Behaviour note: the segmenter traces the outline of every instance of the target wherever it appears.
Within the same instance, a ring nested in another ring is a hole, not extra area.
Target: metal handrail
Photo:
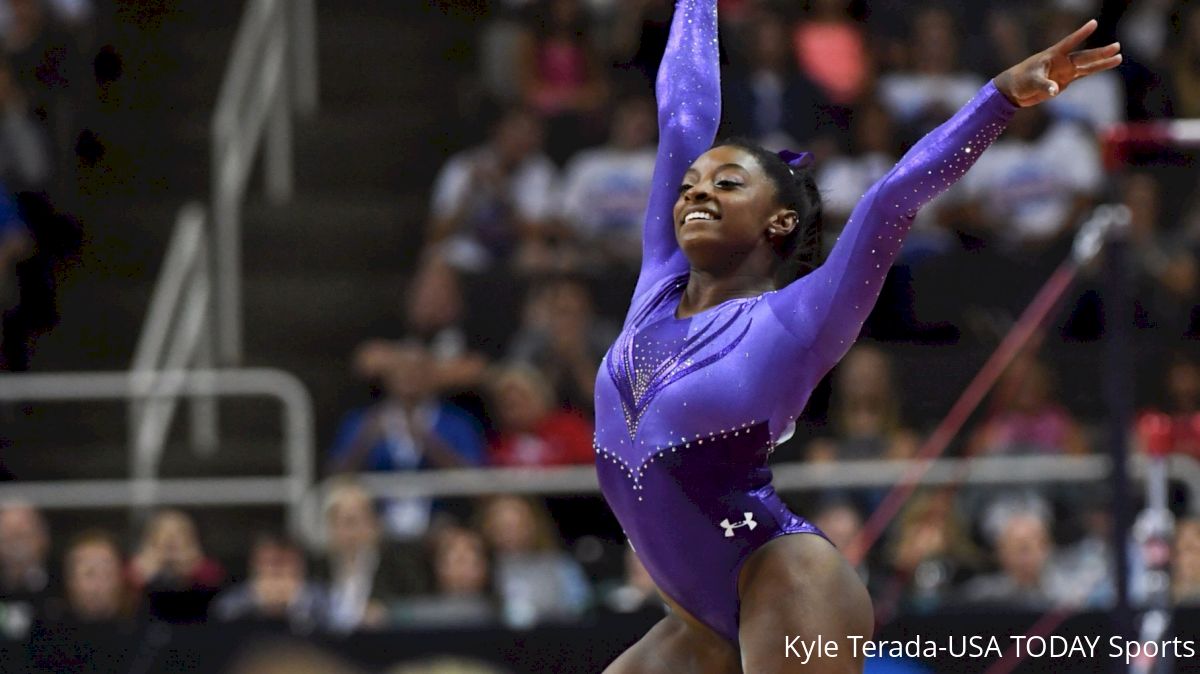
[[[301,534],[301,509],[313,483],[314,447],[315,438],[312,400],[303,384],[292,374],[275,369],[241,369],[233,370],[183,370],[152,372],[103,372],[35,374],[8,374],[0,377],[0,402],[37,400],[60,401],[99,400],[137,400],[148,402],[174,396],[267,396],[282,403],[283,429],[284,475],[278,478],[201,478],[181,480],[138,479],[122,480],[0,483],[0,499],[20,496],[44,507],[96,507],[156,505],[279,503],[287,505],[289,526],[294,533]]]
[[[272,203],[283,203],[291,198],[293,190],[291,114],[293,110],[310,116],[317,108],[317,80],[314,0],[249,0],[240,23],[212,119],[212,211],[215,232],[218,357],[223,365],[238,365],[242,356],[241,241],[241,209],[256,155],[265,138],[264,165],[266,192]]]
[[[131,372],[137,375],[136,381],[145,388],[129,402],[130,471],[134,480],[145,481],[155,477],[180,396],[164,376],[164,371],[212,367],[211,282],[205,214],[202,205],[192,202],[181,209],[164,259],[131,365]],[[191,437],[193,449],[210,453],[216,448],[218,434],[215,402],[211,396],[199,396],[192,399]],[[153,400],[145,399],[153,391]]]

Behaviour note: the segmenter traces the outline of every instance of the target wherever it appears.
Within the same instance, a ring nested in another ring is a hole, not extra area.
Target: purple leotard
[[[660,141],[646,220],[641,273],[623,330],[601,364],[596,386],[596,462],[602,491],[643,563],[662,591],[697,618],[736,645],[739,619],[738,574],[742,562],[769,539],[792,533],[821,533],[810,523],[790,512],[773,490],[767,459],[775,444],[787,435],[816,385],[854,343],[918,209],[955,182],[1002,131],[1016,108],[990,83],[950,120],[924,138],[861,199],[824,265],[784,288],[754,297],[727,301],[683,320],[674,317],[689,276],[689,264],[676,243],[672,210],[685,171],[713,143],[720,116],[716,0],[678,0],[657,84]]]

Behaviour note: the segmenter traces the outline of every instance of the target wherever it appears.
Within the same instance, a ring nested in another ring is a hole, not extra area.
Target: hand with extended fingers
[[[1048,49],[1033,55],[997,76],[994,81],[998,90],[1019,107],[1029,107],[1043,102],[1057,95],[1075,80],[1114,68],[1122,62],[1119,42],[1098,48],[1076,51],[1097,29],[1097,22],[1093,19]]]

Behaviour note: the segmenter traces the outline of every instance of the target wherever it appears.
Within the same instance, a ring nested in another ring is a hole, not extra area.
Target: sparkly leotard
[[[773,490],[767,456],[794,423],[816,384],[850,348],[877,298],[885,276],[918,209],[957,180],[1000,133],[1016,108],[990,83],[955,116],[918,143],[859,203],[824,265],[784,288],[754,297],[727,301],[683,320],[674,316],[688,279],[689,265],[676,243],[672,212],[679,185],[689,165],[712,146],[720,116],[716,0],[678,0],[667,49],[657,80],[660,142],[645,226],[641,274],[623,330],[603,360],[596,383],[596,462],[602,491],[643,563],[662,591],[697,618],[736,645],[739,619],[738,572],[746,557],[769,540],[789,533],[820,533],[813,525],[790,512]]]

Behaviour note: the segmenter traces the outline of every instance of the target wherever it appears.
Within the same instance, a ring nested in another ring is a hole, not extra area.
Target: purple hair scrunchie
[[[803,152],[797,153],[786,149],[778,152],[778,156],[794,171],[811,165],[814,161],[813,155],[808,152]]]

